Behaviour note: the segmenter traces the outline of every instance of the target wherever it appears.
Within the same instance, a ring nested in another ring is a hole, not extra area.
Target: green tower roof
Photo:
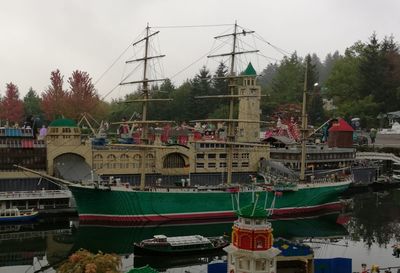
[[[77,127],[77,124],[74,120],[70,119],[66,119],[62,118],[64,119],[59,119],[52,121],[49,125],[49,127]]]
[[[157,271],[149,266],[150,265],[148,265],[138,268],[134,268],[127,272],[130,273],[158,273],[158,271]]]
[[[246,218],[256,219],[263,218],[267,218],[268,216],[268,215],[267,211],[263,208],[253,203],[249,205],[242,208],[237,212],[238,216]]]
[[[252,62],[250,62],[247,67],[245,71],[244,70],[243,75],[250,76],[256,76],[257,74],[254,68],[251,63]]]

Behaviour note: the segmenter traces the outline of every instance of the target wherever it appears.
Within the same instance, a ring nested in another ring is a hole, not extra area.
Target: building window
[[[256,260],[256,271],[264,271],[268,270],[266,268],[266,260],[264,259],[258,259],[260,260]]]
[[[223,168],[227,166],[226,162],[220,162],[219,165],[222,169]]]
[[[196,163],[196,167],[199,168],[204,168],[204,163],[198,163],[200,162]]]
[[[121,168],[128,168],[129,166],[129,156],[127,154],[123,154],[120,156],[121,162]]]
[[[210,163],[208,163],[208,168],[215,168],[216,167],[216,163],[214,162]]]
[[[238,168],[238,162],[232,162],[232,167],[236,168],[237,166]]]
[[[106,164],[108,165],[105,165],[109,168],[116,168],[116,156],[112,154],[111,154],[107,156],[107,162]]]
[[[248,159],[249,157],[249,153],[243,153],[241,156],[242,159]]]
[[[234,153],[233,156],[234,159],[238,159],[238,153]]]
[[[204,159],[204,154],[198,154],[196,155],[197,159]]]
[[[208,158],[211,159],[215,159],[216,158],[216,154],[208,154]]]
[[[244,167],[249,167],[249,162],[242,162],[241,166]]]
[[[225,153],[221,153],[223,154],[219,154],[219,158],[222,159],[223,159],[227,158],[227,154]]]

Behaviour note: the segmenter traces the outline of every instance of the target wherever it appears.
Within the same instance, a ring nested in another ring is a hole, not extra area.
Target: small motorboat
[[[10,209],[1,209],[0,212],[0,223],[10,222],[14,222],[29,221],[36,219],[38,215],[38,211],[33,210],[20,210],[17,208],[12,208]]]
[[[213,251],[217,251],[229,245],[229,241],[225,240],[223,236],[219,237],[206,237],[199,235],[182,236],[172,237],[168,237],[164,235],[155,235],[153,238],[144,240],[139,243],[134,243],[134,254],[139,256],[154,255],[163,255],[186,254],[192,254],[209,253]]]

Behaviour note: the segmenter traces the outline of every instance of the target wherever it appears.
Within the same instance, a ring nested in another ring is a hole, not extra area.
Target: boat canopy
[[[190,236],[183,236],[171,237],[167,237],[167,242],[172,246],[191,245],[201,244],[210,243],[210,240],[207,238],[200,235],[194,235]]]

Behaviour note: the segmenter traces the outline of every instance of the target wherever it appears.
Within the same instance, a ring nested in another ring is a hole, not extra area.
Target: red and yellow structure
[[[234,223],[232,230],[232,242],[228,247],[224,248],[228,255],[228,265],[227,267],[228,273],[276,273],[277,254],[278,256],[281,251],[273,246],[273,230],[271,224],[267,219],[267,211],[255,204],[252,204],[243,208],[238,211],[238,218]]]

